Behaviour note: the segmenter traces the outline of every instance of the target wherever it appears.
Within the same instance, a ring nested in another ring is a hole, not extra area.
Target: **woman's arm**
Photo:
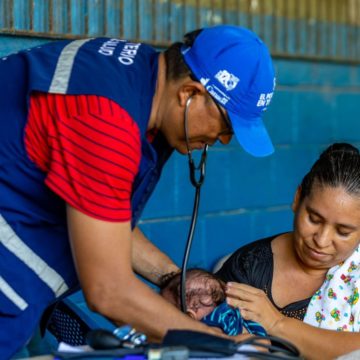
[[[317,328],[292,318],[283,317],[269,332],[272,335],[283,338],[293,343],[300,351],[305,358],[306,359],[333,359],[341,355],[360,349],[360,333],[350,332],[341,332]]]
[[[239,308],[244,319],[255,321],[260,323],[270,335],[276,336],[292,342],[306,359],[332,359],[355,350],[360,349],[360,334],[352,332],[340,332],[316,328],[296,319],[288,318],[281,314],[272,304],[266,295],[263,291],[245,284],[232,283],[228,283],[226,291],[227,296],[227,302],[232,306]]]

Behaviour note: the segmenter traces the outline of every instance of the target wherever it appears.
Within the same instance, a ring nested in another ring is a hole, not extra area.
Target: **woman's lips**
[[[329,254],[316,250],[315,249],[310,247],[306,245],[306,246],[308,250],[309,255],[313,258],[318,259],[322,259],[327,256],[329,255]]]

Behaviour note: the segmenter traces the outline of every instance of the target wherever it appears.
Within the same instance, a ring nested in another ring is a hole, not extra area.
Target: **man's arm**
[[[118,324],[129,324],[148,335],[151,341],[160,341],[168,329],[191,329],[219,335],[218,331],[192,319],[178,310],[136,277],[132,269],[132,237],[130,223],[107,222],[92,218],[69,206],[67,208],[70,239],[75,264],[85,297],[89,307]]]
[[[153,283],[160,286],[161,277],[166,274],[179,271],[179,269],[167,255],[162,252],[154,245],[149,241],[137,226],[132,233],[132,264],[134,271]]]

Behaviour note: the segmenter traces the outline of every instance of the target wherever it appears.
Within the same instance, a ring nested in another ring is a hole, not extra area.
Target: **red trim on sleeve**
[[[131,217],[131,194],[133,182],[139,168],[141,153],[141,144],[139,128],[126,111],[114,102],[106,98],[92,95],[66,95],[35,93],[30,98],[28,122],[25,131],[25,145],[29,157],[39,168],[48,173],[45,182],[51,189],[72,206],[88,215],[99,219],[111,221],[129,221]]]

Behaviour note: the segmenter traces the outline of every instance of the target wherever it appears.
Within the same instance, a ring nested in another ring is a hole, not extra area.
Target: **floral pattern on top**
[[[315,293],[312,297],[304,318],[304,322],[316,327],[339,331],[360,332],[360,305],[359,298],[360,276],[360,245],[347,260],[329,269],[323,284]]]

